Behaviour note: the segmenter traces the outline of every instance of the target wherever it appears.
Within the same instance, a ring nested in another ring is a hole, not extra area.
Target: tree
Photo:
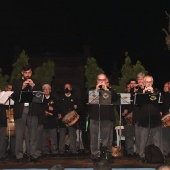
[[[166,16],[167,16],[169,21],[168,22],[168,31],[164,28],[161,30],[165,32],[166,36],[165,40],[166,42],[166,44],[168,48],[169,51],[170,49],[170,15],[169,12],[168,14],[166,10],[165,12]]]
[[[87,60],[87,64],[85,66],[85,75],[87,82],[86,80],[86,85],[87,91],[92,87],[96,86],[96,79],[98,74],[104,73],[104,71],[100,68],[97,66],[96,60],[97,59],[88,57]]]
[[[29,64],[28,62],[29,58],[25,51],[23,50],[20,55],[16,62],[11,66],[13,66],[13,70],[10,77],[10,81],[8,82],[12,83],[16,80],[21,78],[22,75],[21,74],[22,69],[24,65],[28,65]]]
[[[53,61],[48,60],[48,62],[44,63],[43,63],[41,67],[38,67],[36,68],[32,77],[38,80],[40,80],[38,81],[42,84],[40,85],[46,84],[46,83],[51,85],[51,83],[53,79],[55,71],[55,65]]]
[[[39,81],[42,85],[46,83],[51,84],[54,74],[55,70],[55,66],[54,62],[49,60],[48,62],[44,63],[43,63],[41,67],[37,67],[34,71],[33,69],[33,73],[32,77],[38,80],[39,80]],[[29,65],[29,58],[25,51],[23,50],[20,55],[16,62],[12,65],[13,67],[13,69],[10,80],[10,83],[12,83],[16,80],[21,78],[22,74],[21,75],[21,71],[24,65]]]
[[[119,86],[114,86],[114,88],[115,88],[117,92],[124,92],[126,87],[126,83],[128,82],[130,78],[137,78],[137,74],[140,72],[142,72],[146,74],[149,72],[145,70],[144,66],[142,66],[140,61],[138,61],[137,60],[136,65],[132,65],[131,60],[128,54],[128,52],[126,52],[125,55],[125,63],[122,67],[121,72],[122,77],[120,78],[119,79]]]

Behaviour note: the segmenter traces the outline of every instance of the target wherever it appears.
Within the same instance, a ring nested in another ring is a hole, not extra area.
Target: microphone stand
[[[122,136],[121,127],[122,123],[121,118],[121,112],[122,112],[121,108],[122,110],[121,105],[121,95],[119,95],[119,107],[120,111],[119,115],[120,113],[119,118],[119,129],[120,127],[119,131],[120,129],[119,138],[119,144],[121,150],[121,134]]]
[[[101,155],[101,146],[102,148],[101,139],[101,128],[100,130],[101,126],[101,124],[100,120],[101,122],[100,117],[100,108],[101,104],[100,103],[100,99],[99,101],[99,105],[98,103],[99,109],[99,115],[98,119],[99,123],[98,132],[99,130],[98,137],[98,144],[99,156],[98,157],[102,156]],[[100,87],[99,94],[99,98],[101,95],[101,89]]]

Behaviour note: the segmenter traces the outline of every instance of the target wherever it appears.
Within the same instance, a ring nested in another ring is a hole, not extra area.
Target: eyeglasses
[[[106,79],[96,79],[99,81],[106,81]]]

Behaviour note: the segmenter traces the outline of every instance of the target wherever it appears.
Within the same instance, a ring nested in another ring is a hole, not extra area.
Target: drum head
[[[162,126],[165,127],[169,127],[170,125],[170,113],[169,112],[164,116],[163,116],[161,120],[162,122]]]
[[[69,112],[63,117],[62,121],[64,121],[62,122],[66,124],[66,126],[71,126],[76,123],[79,119],[79,116],[76,111],[75,112],[74,110]]]

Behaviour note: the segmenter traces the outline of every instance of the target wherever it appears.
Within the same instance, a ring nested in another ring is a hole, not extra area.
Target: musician
[[[5,91],[12,91],[12,84],[8,84],[5,88]]]
[[[42,109],[42,105],[38,103],[23,103],[19,102],[21,91],[41,91],[42,89],[40,83],[36,80],[31,78],[32,74],[32,69],[30,65],[25,65],[21,71],[22,77],[21,79],[17,79],[13,84],[13,89],[14,93],[12,94],[12,98],[14,101],[14,111],[15,131],[15,150],[16,162],[21,162],[23,158],[23,141],[26,124],[28,127],[29,132],[30,154],[30,159],[28,159],[32,162],[37,162],[38,160],[38,156],[36,152],[36,142],[37,132],[36,130],[38,126],[38,115],[41,114]]]
[[[7,146],[6,145],[6,135],[7,123],[6,110],[4,105],[1,105],[0,108],[0,137],[1,135],[0,144],[0,160],[1,160],[5,159],[6,155]]]
[[[59,155],[62,156],[65,154],[65,139],[67,131],[68,129],[68,133],[70,140],[69,149],[71,153],[69,153],[73,156],[77,156],[78,152],[77,153],[76,142],[76,130],[77,126],[76,123],[71,126],[69,126],[67,127],[62,121],[65,115],[66,116],[69,112],[74,111],[78,112],[80,110],[78,110],[79,108],[77,99],[72,93],[72,87],[70,83],[66,83],[64,86],[64,94],[60,97],[59,98],[59,112],[58,116],[59,122],[59,136],[60,134],[59,143]]]
[[[51,145],[51,149],[52,155],[53,157],[57,156],[58,143],[57,142],[57,114],[59,110],[58,107],[58,102],[56,98],[51,93],[51,86],[48,84],[44,84],[42,88],[44,93],[44,103],[43,101],[44,111],[43,131],[43,135],[42,146],[43,154],[48,155],[50,154],[49,149],[47,145],[47,138],[48,134],[49,134]]]
[[[132,157],[134,154],[134,126],[132,121],[133,117],[132,119],[133,111],[133,105],[134,95],[136,91],[137,81],[135,78],[131,78],[127,84],[128,85],[129,83],[130,87],[129,91],[126,92],[129,92],[131,95],[131,100],[129,104],[127,104],[121,105],[122,111],[122,120],[124,127],[125,142],[125,146],[127,157]],[[129,118],[130,122],[127,121]],[[125,118],[129,117],[128,118],[128,119]]]
[[[99,105],[97,104],[90,104],[92,105],[88,105],[88,113],[90,116],[90,141],[91,157],[92,161],[96,161],[100,160],[101,152],[100,148],[100,144],[104,147],[108,148],[108,151],[112,152],[111,151],[110,138],[113,138],[111,137],[111,133],[113,126],[113,122],[115,117],[114,113],[115,114],[113,105],[100,105],[100,111],[99,109]],[[106,81],[107,83],[107,78],[105,74],[100,74],[97,76],[96,87],[91,88],[98,91],[107,91],[111,90],[111,98],[112,102],[118,100],[118,96],[114,89],[108,89],[107,86]],[[99,125],[100,122],[100,127]],[[100,116],[99,114],[100,112]]]
[[[141,126],[140,131],[141,135],[140,146],[139,157],[140,155],[140,162],[144,162],[145,160],[145,147],[150,144],[151,136],[153,144],[160,148],[161,152],[162,150],[162,127],[160,109],[160,105],[157,103],[147,102],[146,100],[146,103],[141,104],[141,106],[139,118],[139,126]],[[148,75],[144,77],[144,84],[145,86],[143,90],[143,93],[152,94],[158,94],[159,92],[159,90],[157,88],[153,87],[153,77],[150,75]]]
[[[164,118],[166,116],[170,115],[170,81],[166,82],[165,81],[162,95],[162,101],[161,108],[162,118]],[[166,157],[168,157],[170,152],[170,142],[169,144],[170,138],[170,126],[164,127],[163,125],[162,130],[162,139],[163,155]],[[168,120],[167,120],[168,122],[170,121]]]
[[[134,105],[133,108],[133,120],[132,118],[134,126],[135,138],[135,146],[136,148],[135,153],[138,158],[139,156],[139,151],[141,138],[140,131],[140,126],[138,124],[139,118],[140,106],[138,105]],[[144,81],[145,73],[141,72],[137,74],[137,86],[135,88],[135,93],[142,93],[144,88]]]

